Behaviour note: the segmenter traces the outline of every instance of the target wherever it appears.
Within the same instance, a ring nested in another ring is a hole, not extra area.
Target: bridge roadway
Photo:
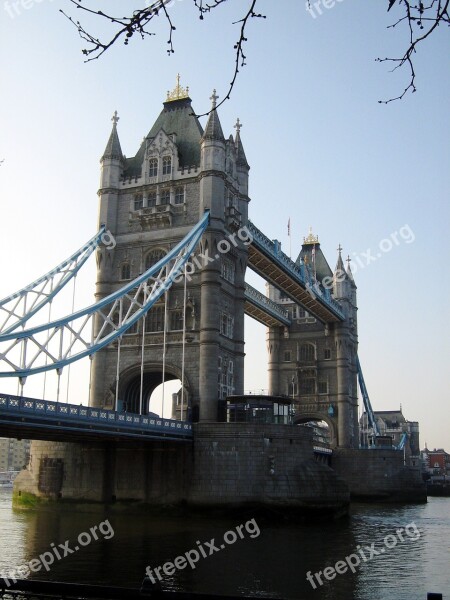
[[[97,442],[102,441],[135,442],[173,441],[192,442],[192,427],[190,423],[146,415],[137,415],[103,409],[16,396],[4,394],[0,394],[0,436],[13,438],[71,442]]]
[[[339,322],[345,320],[345,316],[339,303],[332,297],[330,289],[319,286],[312,273],[305,265],[298,266],[281,251],[279,242],[270,240],[249,220],[247,226],[252,238],[251,243],[248,247],[248,266],[266,280],[281,290],[295,302],[304,308],[313,316],[325,323]]]

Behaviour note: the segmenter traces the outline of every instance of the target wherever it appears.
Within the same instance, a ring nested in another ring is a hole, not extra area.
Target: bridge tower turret
[[[357,447],[359,443],[358,406],[357,391],[357,369],[356,362],[358,345],[357,324],[356,286],[350,267],[350,260],[346,271],[342,258],[342,249],[339,244],[338,251],[338,258],[333,277],[333,293],[335,298],[341,305],[346,316],[345,321],[333,324],[334,339],[336,358],[336,367],[338,426],[339,447]]]
[[[330,438],[332,446],[349,447],[358,446],[357,392],[356,381],[357,323],[356,287],[350,268],[345,271],[340,248],[336,270],[332,271],[322,251],[318,237],[311,232],[304,238],[302,248],[296,262],[300,270],[316,280],[321,287],[330,290],[343,309],[346,319],[342,322],[322,323],[301,306],[272,285],[268,285],[268,296],[287,310],[292,324],[285,327],[278,326],[268,328],[267,336],[269,387],[269,394],[285,394],[294,399],[296,413],[295,418],[297,423],[325,420],[329,426]]]
[[[177,244],[208,210],[210,214],[210,224],[188,266],[185,338],[183,331],[184,283],[176,283],[149,312],[144,323],[139,323],[122,336],[118,368],[118,346],[111,346],[97,352],[92,365],[91,404],[144,413],[151,411],[149,400],[155,388],[165,380],[181,379],[184,371],[183,418],[204,421],[217,421],[220,402],[230,393],[243,393],[244,370],[244,300],[248,237],[241,232],[247,223],[248,189],[248,165],[240,136],[240,122],[235,137],[225,138],[216,108],[217,98],[215,90],[212,97],[212,108],[204,130],[193,110],[188,88],[182,88],[178,77],[176,88],[168,94],[162,110],[134,157],[124,158],[117,134],[117,114],[113,122],[113,130],[102,160],[102,178],[100,194],[100,219],[114,235],[116,245],[113,251],[103,250],[99,260],[97,297],[116,290],[149,268]],[[173,417],[181,417],[179,394],[174,400]],[[166,390],[166,415],[168,395]]]
[[[100,187],[98,191],[99,203],[98,226],[105,225],[107,231],[115,237],[117,233],[117,220],[120,197],[120,184],[124,169],[126,160],[122,152],[117,129],[119,118],[116,110],[112,118],[113,125],[111,133],[100,161],[101,166]],[[108,249],[103,245],[96,250],[97,266],[97,276],[95,296],[95,300],[99,301],[114,291],[113,280],[113,267],[115,260],[115,251],[112,244]],[[92,356],[91,369],[91,376],[89,395],[90,403],[94,398],[103,397],[104,379],[103,375],[107,367],[106,362],[107,352],[102,352]],[[101,326],[101,322],[94,322],[94,333],[98,332]],[[99,404],[104,405],[103,399]]]

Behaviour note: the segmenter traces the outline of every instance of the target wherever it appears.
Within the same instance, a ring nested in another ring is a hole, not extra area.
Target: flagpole
[[[289,216],[288,223],[288,228],[289,246],[289,257],[291,260],[292,256],[291,240],[290,225],[290,218]]]

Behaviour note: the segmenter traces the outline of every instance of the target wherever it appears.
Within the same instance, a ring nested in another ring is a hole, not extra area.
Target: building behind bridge
[[[416,421],[408,421],[404,416],[400,407],[400,410],[386,411],[374,411],[375,416],[379,431],[381,436],[391,438],[393,447],[398,447],[401,442],[402,437],[406,432],[407,436],[404,451],[406,464],[410,466],[417,467],[421,465],[419,434],[419,423]],[[366,448],[369,444],[369,439],[373,434],[366,411],[360,416],[360,445]]]
[[[30,452],[31,440],[21,440],[10,438],[0,438],[0,472],[11,471],[20,471],[28,463]]]

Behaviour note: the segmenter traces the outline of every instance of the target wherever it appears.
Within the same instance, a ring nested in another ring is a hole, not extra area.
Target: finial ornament
[[[183,88],[180,84],[180,80],[181,78],[179,72],[176,77],[177,82],[175,87],[172,92],[167,91],[167,95],[166,102],[175,101],[180,99],[189,98],[189,87]]]
[[[242,127],[242,125],[239,118],[237,118],[236,125],[235,123],[234,127],[236,130],[237,135],[239,135]]]
[[[309,232],[308,236],[303,238],[303,244],[315,244],[319,243],[319,239],[317,235],[315,236],[313,233],[311,225],[309,228]]]
[[[216,108],[217,103],[217,99],[220,97],[216,94],[216,89],[214,89],[213,92],[212,97],[211,95],[210,99],[212,102],[212,109]]]
[[[340,256],[343,249],[341,245],[340,243],[337,249],[337,250],[339,254]]]
[[[116,110],[113,115],[111,119],[111,120],[115,126],[118,122],[120,118],[118,116],[117,110]]]
[[[352,260],[348,254],[348,256],[346,260],[348,267],[349,269],[350,267],[350,263]]]

